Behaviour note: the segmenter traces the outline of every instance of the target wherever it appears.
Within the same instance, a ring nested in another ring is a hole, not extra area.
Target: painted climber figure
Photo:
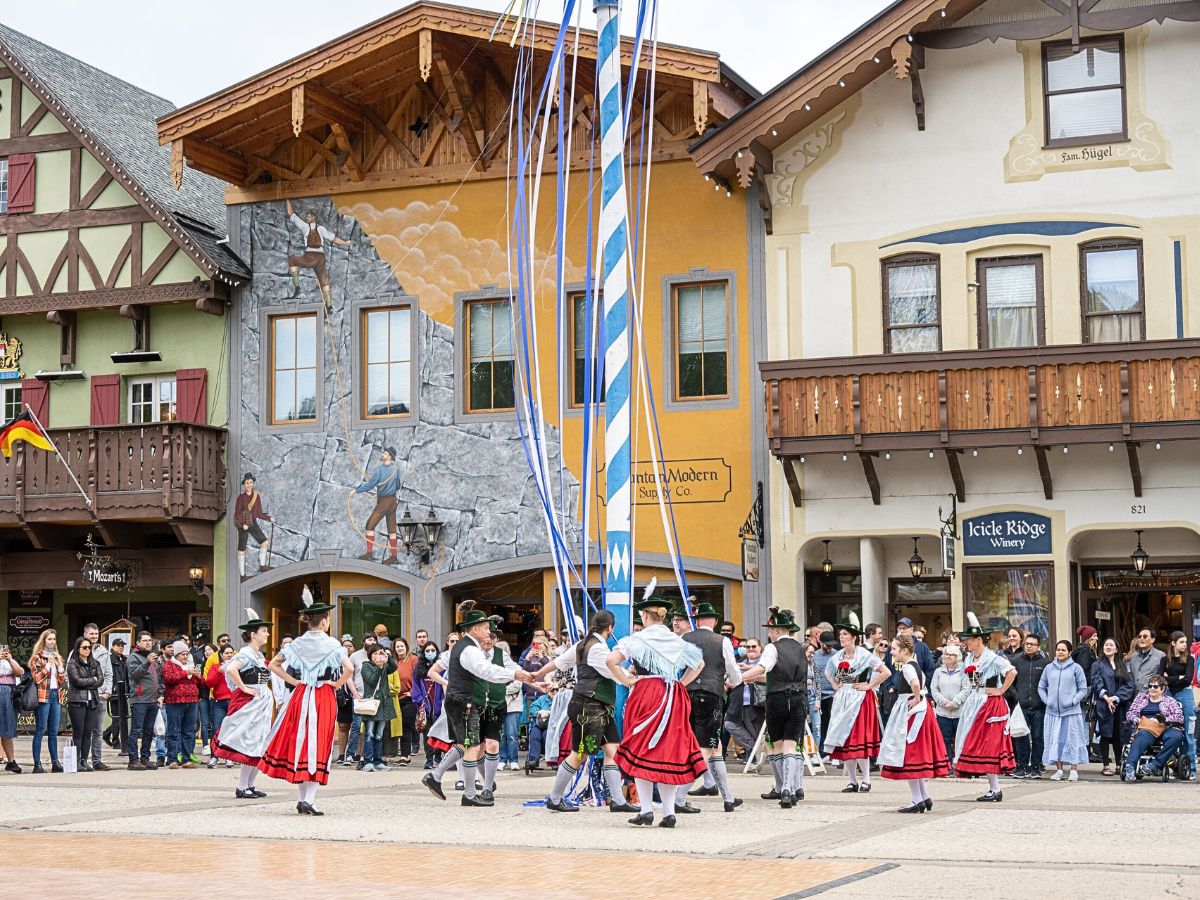
[[[379,463],[367,479],[355,487],[355,493],[366,493],[373,489],[376,491],[376,504],[365,524],[364,530],[367,547],[365,553],[358,557],[362,560],[373,560],[375,538],[375,529],[381,520],[385,521],[389,542],[389,553],[383,561],[385,565],[397,564],[397,503],[396,494],[400,485],[400,472],[395,464],[396,452],[395,447],[386,447],[382,452]]]
[[[286,210],[290,221],[300,232],[304,241],[304,253],[289,257],[289,269],[293,286],[293,292],[289,298],[298,298],[300,291],[300,268],[307,268],[313,271],[321,291],[325,308],[325,316],[330,315],[332,310],[331,290],[327,271],[325,241],[341,246],[348,246],[352,242],[337,237],[333,232],[318,223],[315,210],[308,209],[303,219],[295,213],[291,201],[286,200]]]

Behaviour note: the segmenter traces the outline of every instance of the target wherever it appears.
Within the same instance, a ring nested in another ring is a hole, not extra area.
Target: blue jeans
[[[936,720],[945,744],[947,757],[953,765],[956,738],[959,722],[959,718],[950,718],[937,715]]]
[[[1043,758],[1044,709],[1029,710],[1022,708],[1030,732],[1028,736],[1012,739],[1016,759],[1017,771],[1039,772],[1044,769]]]
[[[53,764],[59,764],[58,747],[58,734],[61,716],[61,706],[57,699],[57,692],[52,692],[54,699],[38,704],[35,713],[35,733],[33,738],[32,753],[35,764],[40,763],[41,751],[43,737],[47,738],[50,758]]]
[[[526,761],[526,765],[535,764],[544,757],[544,747],[547,729],[543,726],[538,726],[536,718],[530,721],[528,733],[528,745]]]
[[[517,763],[519,759],[519,726],[522,712],[507,712],[504,722],[500,748],[500,763]]]
[[[362,726],[365,724],[358,714],[353,714],[350,726],[349,735],[349,741],[346,752],[347,757],[360,755],[360,750],[365,742],[365,738],[362,737]],[[362,755],[365,759],[365,750]]]
[[[1161,748],[1153,760],[1153,766],[1160,770],[1165,766],[1171,757],[1186,742],[1186,737],[1181,729],[1169,726],[1162,736]],[[1155,737],[1149,731],[1139,730],[1135,735],[1125,762],[1127,779],[1134,777],[1137,764],[1142,755],[1148,751],[1155,741]]]
[[[168,728],[167,733],[167,755],[170,762],[187,762],[194,751],[197,720],[197,703],[169,703],[165,705]]]
[[[209,737],[216,735],[224,719],[228,713],[228,700],[220,700],[210,699],[209,704],[209,716],[210,726]]]
[[[376,765],[383,765],[382,750],[382,742],[386,721],[382,720],[367,720],[362,723],[365,727],[363,758],[366,763]]]
[[[127,747],[128,758],[130,763],[139,760],[144,763],[149,761],[155,738],[153,729],[158,707],[156,703],[141,703],[135,702],[130,705],[131,717],[131,723]],[[141,753],[139,758],[138,747],[139,737],[141,741]]]
[[[1196,724],[1196,711],[1192,688],[1188,686],[1172,696],[1183,706],[1184,718],[1184,728],[1187,745],[1187,754],[1189,762],[1189,771],[1194,775],[1197,769],[1195,728]]]
[[[200,729],[201,745],[207,745],[214,730],[211,725],[211,713],[213,701],[207,696],[202,695],[199,699],[198,704],[198,720]]]

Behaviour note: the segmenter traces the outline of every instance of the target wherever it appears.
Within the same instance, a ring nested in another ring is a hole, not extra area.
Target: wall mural
[[[507,284],[507,263],[499,240],[465,236],[453,219],[458,208],[447,201],[382,210],[361,203],[344,215],[327,199],[248,205],[238,208],[243,253],[254,273],[239,305],[241,376],[239,469],[246,472],[231,521],[237,531],[239,571],[246,577],[330,550],[422,575],[548,552],[542,509],[527,463],[515,416],[480,422],[456,421],[455,346],[452,326],[455,293]],[[417,392],[415,417],[379,425],[356,416],[354,383],[361,375],[354,332],[364,300],[372,308],[417,297],[421,307],[409,321],[416,330],[416,362],[411,371],[411,390]],[[324,310],[313,337],[320,347],[315,408],[293,408],[301,419],[316,415],[317,424],[295,423],[276,428],[264,404],[271,402],[269,317],[313,311]],[[396,543],[396,521],[407,509],[417,521],[432,515],[443,522],[441,543],[427,567]],[[578,544],[578,480],[568,473],[565,482],[568,535]],[[547,425],[550,465],[556,466],[561,451],[557,432]],[[258,548],[258,567],[245,559],[250,541]],[[582,279],[582,272],[572,265],[570,277]]]

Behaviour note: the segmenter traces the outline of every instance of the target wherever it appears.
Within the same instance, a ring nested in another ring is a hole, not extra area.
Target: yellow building
[[[507,31],[489,41],[496,17],[433,3],[417,3],[161,119],[158,137],[170,147],[183,185],[196,169],[227,180],[233,242],[254,273],[237,300],[238,325],[230,348],[231,378],[243,387],[230,441],[230,466],[254,478],[232,520],[229,590],[272,610],[285,630],[304,582],[338,602],[338,630],[355,635],[382,621],[395,634],[427,628],[437,640],[452,621],[451,604],[470,595],[506,618],[508,639],[524,644],[535,625],[562,626],[544,516],[513,409],[524,399],[520,320],[512,305],[510,108],[528,61],[539,84],[553,48],[554,26],[542,22],[523,55],[510,46]],[[654,134],[644,259],[634,281],[643,309],[646,383],[653,388],[679,540],[692,593],[719,606],[738,626],[761,615],[764,581],[743,585],[743,524],[752,517],[766,463],[752,452],[761,422],[756,367],[764,340],[750,261],[762,219],[694,169],[685,148],[697,135],[735,113],[755,96],[713,53],[661,45],[653,96],[644,73],[637,78],[630,134]],[[595,35],[580,34],[574,98],[537,113],[552,120],[537,209],[532,320],[547,456],[554,471],[553,508],[576,565],[582,565],[584,492],[603,496],[602,437],[584,463],[589,210],[598,218],[598,197],[587,203],[598,111],[593,98]],[[668,594],[674,587],[654,485],[649,428],[635,405],[636,586],[655,576]],[[560,116],[570,140],[561,306],[556,285],[555,180]],[[588,529],[589,585],[598,590],[604,505],[594,498]],[[621,49],[627,78],[634,48],[628,40]]]

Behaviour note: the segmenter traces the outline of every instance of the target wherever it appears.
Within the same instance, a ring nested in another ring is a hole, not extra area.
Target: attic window
[[[1081,40],[1076,50],[1070,41],[1043,44],[1043,66],[1045,113],[1045,147],[1072,146],[1123,140],[1127,138],[1124,43],[1121,35]]]

